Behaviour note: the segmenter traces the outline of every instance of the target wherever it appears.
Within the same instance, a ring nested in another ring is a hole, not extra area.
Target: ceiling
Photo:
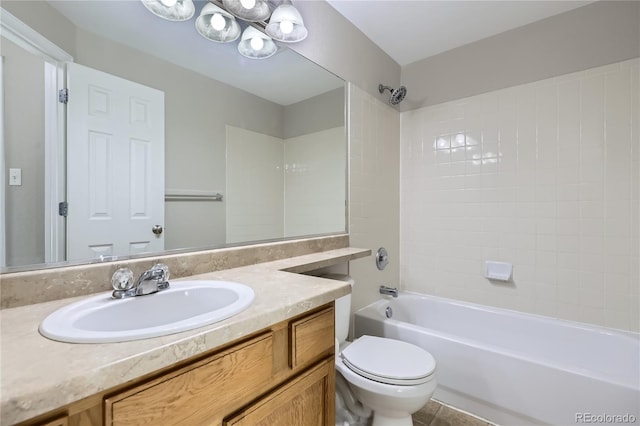
[[[353,24],[400,65],[403,66],[440,53],[558,14],[589,4],[593,1],[566,0],[560,1],[536,1],[518,0],[514,1],[410,0],[327,0],[335,9]]]

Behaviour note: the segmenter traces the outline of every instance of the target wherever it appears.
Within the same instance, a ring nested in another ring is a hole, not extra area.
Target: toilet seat
[[[361,337],[345,348],[340,355],[343,364],[353,372],[365,378],[389,385],[418,385],[431,381],[436,365],[434,358],[426,351],[419,347],[409,343],[397,340],[366,335]]]

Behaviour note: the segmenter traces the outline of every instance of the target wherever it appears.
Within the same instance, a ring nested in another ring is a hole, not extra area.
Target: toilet
[[[364,424],[362,417],[373,411],[373,426],[413,426],[411,415],[421,409],[430,399],[437,385],[435,374],[436,363],[431,354],[419,347],[409,343],[393,339],[364,335],[350,343],[346,341],[349,329],[351,296],[347,295],[336,300],[335,305],[336,351],[336,410],[343,404],[354,413],[355,422],[345,421],[335,423],[340,425]],[[347,275],[328,275],[324,277],[349,282],[353,287],[354,281]],[[342,379],[349,385],[344,386]]]

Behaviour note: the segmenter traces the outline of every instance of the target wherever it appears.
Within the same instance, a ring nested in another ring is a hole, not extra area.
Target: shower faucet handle
[[[387,266],[389,262],[389,258],[387,250],[384,247],[380,247],[376,253],[375,257],[376,265],[379,271],[380,270],[384,270],[386,266]]]

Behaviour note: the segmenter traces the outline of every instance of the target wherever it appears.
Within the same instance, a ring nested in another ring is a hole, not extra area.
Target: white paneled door
[[[67,260],[73,260],[164,250],[164,184],[164,92],[71,62],[67,68],[69,96],[67,108],[67,193],[68,206],[67,229]]]

